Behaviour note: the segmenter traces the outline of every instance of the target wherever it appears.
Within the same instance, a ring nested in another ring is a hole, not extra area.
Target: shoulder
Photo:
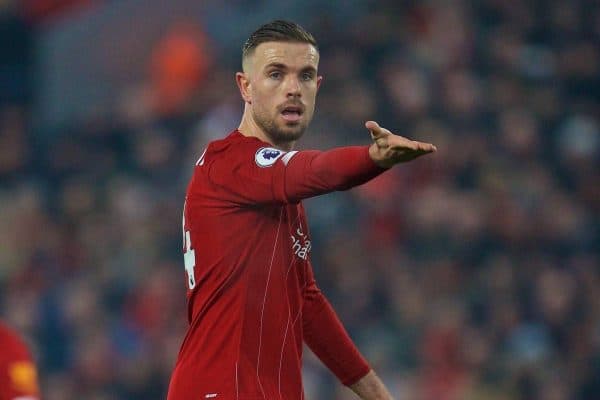
[[[263,168],[272,166],[280,158],[287,153],[279,149],[254,137],[247,137],[236,131],[235,131],[223,139],[214,141],[209,144],[206,149],[198,164],[203,163],[213,163],[211,162],[226,163],[227,165],[244,164],[253,164],[258,167]]]

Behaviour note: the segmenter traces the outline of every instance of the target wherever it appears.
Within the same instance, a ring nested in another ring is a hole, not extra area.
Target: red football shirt
[[[187,192],[183,218],[184,256],[187,288],[189,329],[182,345],[169,388],[168,400],[211,399],[224,400],[245,399],[288,400],[303,399],[301,371],[303,341],[307,344],[324,363],[346,385],[352,384],[368,372],[369,367],[352,342],[330,305],[316,285],[310,261],[311,240],[301,199],[362,184],[383,171],[370,160],[367,147],[346,147],[325,152],[313,151],[286,152],[276,149],[254,137],[246,137],[234,130],[227,138],[210,143],[197,163]]]
[[[39,394],[38,390],[37,375],[35,365],[25,343],[19,338],[17,334],[0,323],[0,400],[37,400]]]

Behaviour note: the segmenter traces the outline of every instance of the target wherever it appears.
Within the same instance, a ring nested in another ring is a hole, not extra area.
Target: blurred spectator
[[[27,400],[34,400],[38,399],[39,393],[38,381],[36,365],[32,358],[27,346],[18,334],[0,322],[0,348],[3,350],[0,353],[0,399],[5,400],[14,400],[18,399]]]
[[[207,71],[211,60],[210,53],[205,35],[197,25],[191,22],[179,21],[173,25],[157,45],[152,55],[151,75],[156,104],[156,111],[160,114],[168,114],[179,110],[188,102],[195,91],[199,90],[199,86],[206,78]]]
[[[19,2],[22,9],[27,18],[34,22],[43,22],[68,12],[90,6],[101,2],[103,0],[20,0]]]

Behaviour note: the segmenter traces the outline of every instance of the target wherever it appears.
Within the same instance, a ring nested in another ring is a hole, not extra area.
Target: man
[[[31,356],[25,344],[16,333],[1,323],[0,324],[0,400],[37,400],[39,395],[36,368]]]
[[[182,345],[169,388],[168,400],[210,399],[225,400],[246,399],[299,400],[304,398],[301,377],[302,346],[304,341],[333,373],[363,399],[391,399],[390,394],[355,347],[329,303],[316,285],[310,260],[311,241],[301,200],[336,190],[343,190],[366,182],[396,164],[436,150],[433,145],[412,141],[393,134],[372,121],[366,123],[374,142],[371,146],[340,148],[328,151],[291,151],[312,118],[317,90],[322,80],[317,74],[319,54],[314,37],[298,25],[284,21],[274,21],[261,27],[249,37],[243,48],[243,71],[235,75],[245,108],[239,128],[224,139],[210,143],[197,162],[187,193],[183,218],[184,259],[187,285],[189,329]]]

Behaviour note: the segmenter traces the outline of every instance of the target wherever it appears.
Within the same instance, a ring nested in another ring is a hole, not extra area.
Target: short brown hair
[[[242,61],[259,45],[266,42],[293,42],[308,43],[312,45],[318,50],[317,42],[316,41],[312,34],[299,25],[293,22],[284,20],[274,20],[274,21],[264,24],[251,34],[242,47]]]

